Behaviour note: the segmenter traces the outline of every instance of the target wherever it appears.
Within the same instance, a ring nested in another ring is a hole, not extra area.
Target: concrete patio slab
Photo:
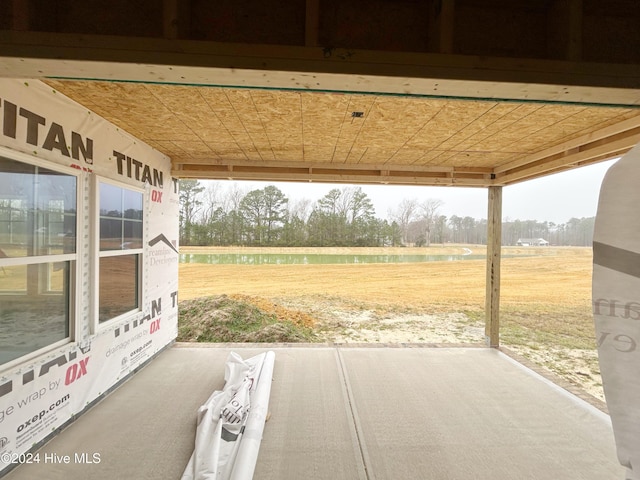
[[[487,479],[497,480],[566,478],[592,480],[622,480],[624,472],[617,462],[609,416],[492,348],[405,348],[329,346],[187,346],[179,344],[161,353],[157,358],[39,450],[41,463],[21,466],[9,473],[7,480],[54,479],[179,479],[193,449],[197,408],[204,403],[212,391],[224,387],[224,361],[232,349],[245,358],[266,350],[275,350],[275,367],[270,402],[271,417],[266,424],[254,479],[429,479],[440,480]],[[99,454],[99,464],[75,461],[80,454]],[[47,454],[49,459],[70,455],[69,465],[42,461]]]

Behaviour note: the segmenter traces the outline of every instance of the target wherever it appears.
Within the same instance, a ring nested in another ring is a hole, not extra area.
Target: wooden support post
[[[164,38],[171,39],[178,39],[178,4],[176,0],[164,0],[163,5],[163,34]]]
[[[499,347],[499,313],[500,279],[501,242],[502,212],[502,186],[490,186],[488,189],[488,214],[487,227],[488,231],[487,242],[486,288],[485,311],[485,336],[488,346],[493,347]]]
[[[29,31],[29,2],[26,0],[12,0],[12,14],[11,29],[18,31]]]
[[[570,9],[569,16],[568,29],[569,33],[568,44],[566,48],[567,54],[567,59],[571,61],[582,61],[582,56],[583,18],[583,0],[571,0],[569,8]]]
[[[547,36],[548,52],[549,57],[560,60],[579,61],[582,59],[583,12],[583,0],[555,0],[551,4],[548,16]]]
[[[310,47],[318,46],[319,42],[319,0],[306,0],[305,36],[305,46]]]
[[[435,53],[452,54],[454,49],[453,45],[455,13],[455,0],[437,0],[432,3],[432,8],[430,13],[428,46],[430,51]]]
[[[179,0],[163,0],[163,34],[164,38],[172,40],[189,37],[190,25],[190,17],[189,2],[182,2]]]

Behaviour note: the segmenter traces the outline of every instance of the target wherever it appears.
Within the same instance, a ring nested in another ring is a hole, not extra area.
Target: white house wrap
[[[215,391],[198,411],[198,422],[195,441],[195,448],[181,480],[200,480],[213,479],[250,480],[253,476],[267,413],[274,365],[274,353],[269,351],[244,360],[235,352],[230,353],[225,366],[225,385],[222,391]]]
[[[177,183],[171,176],[170,159],[37,80],[0,80],[0,455],[1,473],[13,460],[46,438],[175,339],[177,332],[178,227],[179,205]]]

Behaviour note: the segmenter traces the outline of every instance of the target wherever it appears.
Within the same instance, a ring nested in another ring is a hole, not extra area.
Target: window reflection
[[[116,256],[104,257],[100,259],[99,301],[99,321],[103,322],[120,315],[135,309],[138,307],[138,255],[120,255]]]
[[[113,185],[105,183],[100,183],[100,217],[109,217],[122,218],[122,189]]]
[[[75,256],[68,256],[76,253],[76,213],[77,177],[6,158],[0,156],[0,365],[70,337],[70,317],[71,279],[75,266]],[[20,264],[7,262],[8,258],[19,259]],[[58,260],[57,255],[68,255]]]
[[[41,167],[30,165],[0,157],[0,257],[19,257],[49,255],[63,253],[75,253],[76,223],[76,177],[59,173]]]
[[[99,321],[103,322],[139,308],[138,290],[139,286],[139,254],[132,254],[124,251],[142,248],[143,232],[143,196],[141,192],[136,191],[101,182],[100,187],[100,246],[101,256],[99,266]],[[123,251],[122,253],[113,252],[116,250]]]
[[[105,183],[100,183],[100,251],[136,249],[142,248],[143,224],[143,197],[142,193]]]
[[[124,218],[139,220],[142,220],[142,212],[143,204],[142,206],[143,199],[140,193],[127,190],[124,190],[123,201]]]
[[[0,267],[0,364],[8,362],[69,337],[69,285],[71,262],[44,263],[25,265]]]

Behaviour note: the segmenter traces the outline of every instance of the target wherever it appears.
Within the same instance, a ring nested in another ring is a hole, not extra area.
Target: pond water
[[[223,264],[255,265],[266,264],[360,264],[383,263],[412,263],[442,261],[475,260],[486,259],[486,255],[476,255],[472,254],[462,255],[366,255],[344,254],[277,254],[273,253],[263,254],[250,254],[239,253],[235,254],[180,254],[180,263]]]

